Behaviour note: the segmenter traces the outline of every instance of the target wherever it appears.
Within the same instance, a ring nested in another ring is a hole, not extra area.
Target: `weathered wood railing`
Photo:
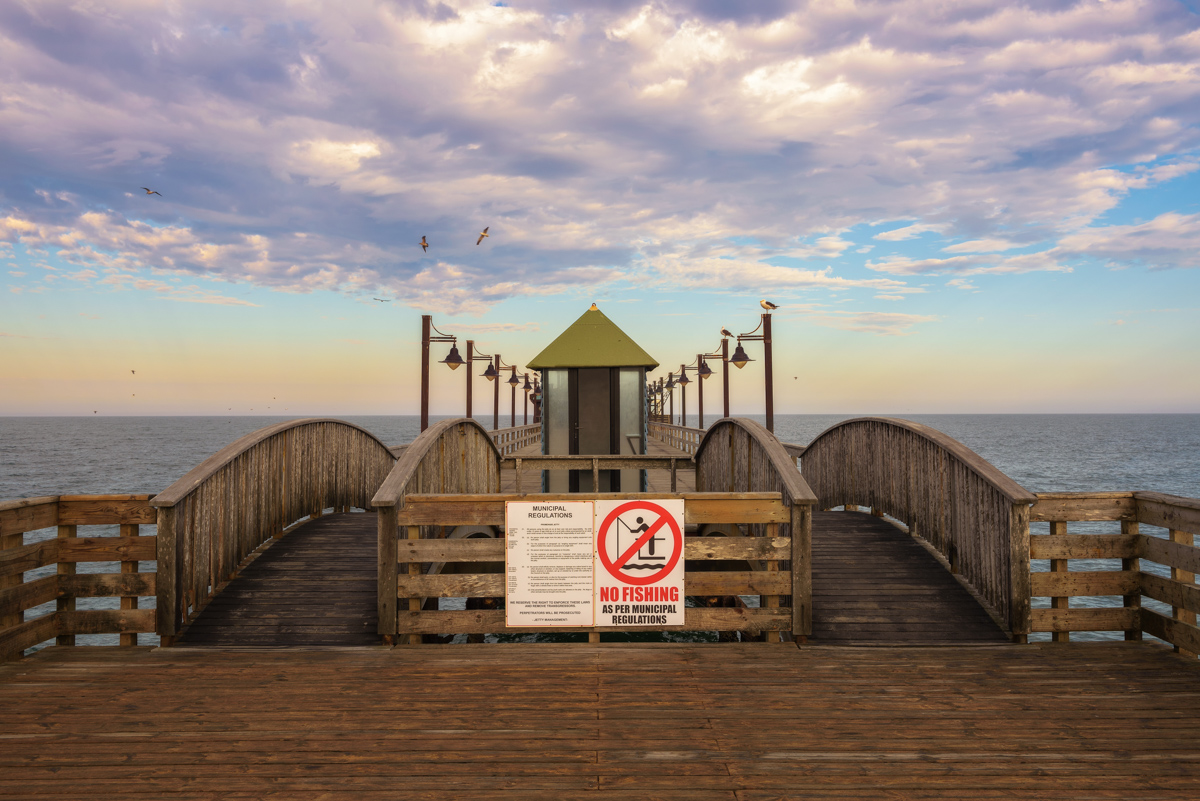
[[[542,427],[539,423],[491,431],[490,434],[499,453],[503,456],[509,456],[531,445],[541,442],[542,432]]]
[[[155,523],[155,515],[146,495],[101,495],[97,496],[48,496],[0,503],[0,661],[18,657],[27,649],[55,637],[58,645],[74,645],[78,634],[119,634],[119,645],[137,645],[137,633],[155,631],[155,610],[138,608],[138,598],[156,595],[157,574],[138,572],[138,562],[155,560],[155,536],[139,536],[139,525]],[[76,609],[76,598],[120,597],[120,609]],[[120,563],[119,573],[77,573],[79,563],[106,563]],[[79,536],[79,526],[119,526],[116,536]],[[27,620],[26,612],[55,600],[57,609]],[[25,580],[26,573],[54,566],[55,573]],[[33,533],[56,527],[54,538]],[[25,534],[34,534],[26,543]]]
[[[689,454],[694,455],[704,434],[704,429],[679,426],[665,423],[649,422],[649,435],[665,443],[670,446]]]
[[[370,500],[396,461],[387,446],[363,428],[336,419],[300,419],[269,426],[235,441],[210,457],[150,501],[158,510],[158,631],[168,642],[209,601],[249,554],[299,520],[320,515],[327,509],[368,508]]]
[[[951,570],[973,588],[989,612],[1019,640],[1030,631],[1029,570],[1029,507],[1037,498],[957,440],[925,425],[891,418],[857,418],[840,423],[819,434],[802,453],[802,472],[824,509],[842,506],[868,506],[875,515],[887,515],[907,524],[910,533],[923,539],[945,558]]]
[[[812,631],[812,573],[811,560],[812,513],[818,499],[783,446],[765,427],[752,420],[740,418],[722,418],[706,430],[695,451],[697,492],[778,492],[789,515],[779,534],[792,540],[792,561],[786,568],[791,575],[793,584],[789,603],[793,611],[792,632],[799,637],[808,637]],[[747,533],[763,536],[762,528],[750,525]]]
[[[1051,632],[1055,641],[1067,641],[1072,631],[1124,631],[1126,639],[1141,640],[1143,631],[1173,644],[1177,650],[1193,656],[1200,652],[1200,633],[1195,618],[1200,609],[1200,592],[1194,577],[1200,570],[1200,548],[1195,547],[1195,537],[1200,531],[1200,500],[1149,492],[1107,492],[1099,493],[1039,493],[1031,512],[1031,521],[1049,523],[1050,534],[1030,537],[1030,558],[1050,560],[1050,571],[1031,574],[1031,596],[1050,598],[1051,608],[1032,610],[1032,631]],[[1120,521],[1120,534],[1069,534],[1069,522]],[[1090,560],[1121,559],[1121,570],[1071,570],[1071,560]],[[1114,596],[1109,607],[1070,608],[1070,598]],[[1143,606],[1143,596],[1172,606],[1170,618]],[[1165,529],[1164,536],[1154,536],[1141,531],[1141,525]],[[1143,561],[1161,565],[1161,576],[1147,570]]]
[[[781,560],[797,561],[793,541],[779,530],[793,519],[778,493],[687,493],[682,494],[576,493],[569,494],[479,495],[410,494],[395,521],[408,534],[392,552],[399,565],[399,581],[393,585],[396,600],[409,599],[409,608],[393,617],[385,634],[409,635],[410,642],[420,642],[421,634],[579,632],[594,634],[634,630],[611,627],[506,628],[504,609],[447,611],[424,609],[421,600],[427,597],[504,598],[505,573],[428,574],[422,565],[451,562],[503,562],[506,556],[504,539],[428,539],[420,536],[422,526],[490,525],[504,531],[506,501],[561,501],[684,498],[686,525],[722,524],[759,525],[765,527],[765,537],[685,537],[684,556],[689,569],[709,560],[766,560],[765,571],[705,571],[688,569],[685,573],[685,591],[688,596],[765,595],[763,608],[687,608],[684,626],[657,627],[653,630],[775,632],[791,630],[794,611],[779,600],[794,591],[792,576],[780,570]]]
[[[420,493],[457,493],[461,494],[498,493],[500,489],[500,454],[489,432],[473,419],[461,418],[441,421],[425,431],[408,447],[379,487],[371,502],[377,513],[378,559],[378,607],[379,633],[389,639],[396,634],[398,565],[397,561],[398,515],[405,508],[408,496]],[[416,536],[436,537],[433,523],[423,529],[417,528]],[[409,610],[419,610],[424,598],[410,598],[408,604]],[[408,570],[419,569],[419,565],[409,565]]]
[[[695,470],[695,461],[689,458],[650,455],[646,456],[603,455],[547,455],[518,458],[507,458],[502,460],[502,468],[515,470],[515,488],[518,493],[523,491],[522,474],[527,470],[592,470],[592,486],[599,486],[599,471],[604,470],[661,469],[670,470],[670,490],[675,493],[677,485],[677,473],[678,469]]]

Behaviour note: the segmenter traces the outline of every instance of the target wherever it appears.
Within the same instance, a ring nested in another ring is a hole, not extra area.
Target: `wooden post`
[[[1196,622],[1196,613],[1182,608],[1172,606],[1172,617],[1176,620],[1195,626]],[[1185,531],[1169,529],[1170,540],[1190,547],[1194,545],[1194,534]],[[1195,573],[1177,568],[1171,567],[1171,578],[1176,581],[1191,585],[1195,583]],[[1198,655],[1194,652],[1175,645],[1174,651],[1182,655],[1194,658]]]
[[[17,532],[0,536],[0,550],[5,550],[22,547],[24,543],[24,532]],[[7,629],[17,626],[24,622],[24,611],[16,611],[5,615],[0,615],[0,630]],[[16,573],[8,576],[0,576],[0,590],[16,587],[24,583],[24,573]]]
[[[680,384],[681,394],[681,409],[680,426],[686,426],[686,384]],[[686,369],[682,363],[680,372],[681,378],[686,377]]]
[[[472,392],[474,340],[467,340],[466,343],[467,354],[466,359],[466,399],[465,416],[472,419]]]
[[[510,380],[511,395],[510,400],[510,428],[515,428],[515,399],[517,388],[515,383]],[[511,378],[516,379],[516,367],[514,364],[511,369]]]
[[[494,367],[496,374],[495,378],[493,379],[494,389],[493,429],[498,431],[499,407],[500,366],[501,358],[497,353],[494,357]]]
[[[1015,642],[1023,643],[1027,642],[1032,620],[1031,603],[1029,523],[1030,506],[1024,502],[1010,506],[1009,531],[1009,569],[1011,586],[1009,595],[1010,617],[1009,623]]]
[[[811,506],[795,504],[794,499],[791,508],[791,559],[792,581],[792,631],[795,638],[802,642],[812,634],[812,588],[811,555],[812,511]]]
[[[763,605],[765,608],[774,609],[779,608],[780,599],[778,595],[762,596]],[[765,642],[777,643],[781,641],[780,633],[777,629],[765,632]],[[768,538],[774,538],[778,536],[779,528],[779,523],[768,523],[766,533]],[[767,560],[767,572],[776,574],[779,570],[779,560]]]
[[[730,415],[729,381],[728,337],[722,337],[722,357],[723,379],[723,416],[727,419]]]
[[[768,431],[774,433],[773,418],[773,375],[772,352],[771,319],[770,313],[762,314],[763,324],[764,358],[765,378],[766,414],[766,427]]]
[[[121,596],[120,601],[120,610],[136,610],[138,606],[138,596]],[[137,537],[139,533],[139,524],[120,524],[120,537]],[[137,633],[120,633],[119,642],[121,646],[131,647],[137,645]],[[122,574],[137,574],[139,570],[138,561],[122,561],[120,570]]]
[[[424,431],[428,428],[429,420],[429,367],[431,315],[422,315],[421,369],[420,401],[421,411],[420,431]]]
[[[1124,637],[1125,641],[1139,641],[1143,639],[1140,621],[1141,599],[1141,592],[1135,589],[1134,594],[1123,596],[1123,603],[1126,608],[1137,610],[1137,628],[1124,631]],[[1137,521],[1121,520],[1121,531],[1123,536],[1128,536],[1136,541],[1139,533],[1139,525]],[[1140,558],[1122,558],[1122,570],[1132,572],[1136,574],[1140,573]]]
[[[157,512],[156,556],[157,565],[156,584],[157,588],[156,601],[156,631],[163,646],[170,646],[179,632],[180,606],[180,581],[175,507],[160,507]]]
[[[397,545],[397,523],[398,513],[395,505],[377,508],[377,574],[378,578],[377,597],[378,632],[389,645],[397,633],[398,564]]]
[[[421,609],[422,599],[411,596],[408,600],[408,605],[409,611],[419,612]],[[409,576],[420,576],[420,563],[410,561],[407,565],[407,571]],[[420,526],[408,526],[408,540],[414,540],[420,539]],[[410,645],[422,644],[422,635],[418,633],[408,634],[408,641]]]
[[[1069,559],[1051,559],[1050,564],[1050,573],[1060,574],[1069,572]],[[1067,524],[1063,521],[1052,521],[1050,525],[1050,534],[1054,536],[1061,536],[1067,534]],[[1051,609],[1069,609],[1069,596],[1056,596],[1051,598]],[[1054,631],[1052,635],[1053,642],[1068,642],[1070,638],[1070,631]]]
[[[703,429],[704,425],[703,387],[705,379],[700,373],[700,369],[697,369],[697,383],[698,387],[697,391],[698,409],[698,428]],[[704,364],[703,358],[703,354],[697,354],[697,363],[698,367]]]

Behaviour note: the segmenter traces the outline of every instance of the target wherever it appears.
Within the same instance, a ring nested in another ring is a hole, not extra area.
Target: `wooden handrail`
[[[650,436],[653,436],[669,445],[692,455],[695,454],[704,433],[703,429],[694,428],[651,421],[648,425]]]
[[[1050,534],[1030,537],[1030,558],[1050,560],[1050,571],[1031,574],[1031,597],[1049,597],[1052,607],[1032,611],[1032,631],[1050,632],[1056,642],[1068,641],[1072,631],[1124,631],[1126,640],[1140,640],[1146,632],[1173,644],[1177,652],[1194,657],[1200,652],[1200,629],[1196,625],[1200,604],[1200,588],[1195,585],[1195,576],[1200,570],[1200,550],[1194,542],[1200,531],[1200,500],[1152,492],[1040,492],[1030,513],[1031,521],[1050,523]],[[1121,571],[1069,571],[1070,559],[1121,558]],[[1120,521],[1120,534],[1070,534],[1068,528],[1070,522]],[[1069,599],[1074,596],[1121,596],[1122,605],[1096,608],[1070,608]],[[1142,606],[1144,596],[1172,606],[1170,617]],[[1170,568],[1169,578],[1141,569],[1142,559]],[[1166,538],[1149,535],[1140,528],[1145,525],[1167,529]]]
[[[440,421],[426,430],[406,448],[371,500],[371,505],[377,509],[378,569],[377,597],[379,633],[389,639],[396,633],[398,567],[396,559],[398,532],[397,518],[408,494],[438,492],[463,493],[496,493],[500,491],[500,453],[490,432],[470,417]],[[431,536],[431,530],[420,531],[421,536]],[[411,599],[410,604],[420,605],[420,599]]]
[[[158,632],[168,642],[211,599],[247,556],[295,522],[307,516],[318,517],[327,509],[365,508],[396,459],[386,445],[358,425],[331,418],[306,418],[275,424],[241,437],[197,466],[152,499],[151,505],[158,508]]]
[[[812,633],[812,597],[811,552],[812,514],[817,498],[797,467],[795,461],[771,432],[757,422],[743,418],[722,418],[709,427],[697,444],[694,457],[696,464],[696,490],[703,492],[779,492],[788,511],[790,521],[781,526],[781,535],[789,537],[792,544],[792,557],[788,566],[792,576],[792,629],[795,636],[806,637]],[[758,536],[765,534],[761,527],[750,526],[748,531]]]
[[[542,423],[538,423],[497,430],[489,432],[501,456],[509,456],[535,443],[541,442],[542,434]]]
[[[867,417],[848,420],[826,429],[806,447],[801,458],[802,472],[820,500],[820,508],[867,506],[878,516],[886,515],[906,523],[911,533],[926,540],[976,593],[990,613],[1019,639],[1029,633],[1029,507],[1037,498],[959,441],[925,425],[900,419]]]
[[[515,469],[515,488],[518,494],[522,492],[522,474],[525,469],[540,470],[591,470],[593,486],[599,486],[599,470],[648,469],[666,469],[670,471],[672,493],[677,490],[677,469],[695,469],[695,462],[690,458],[656,455],[642,455],[634,456],[615,454],[599,454],[594,455],[543,455],[527,457],[512,457],[501,460],[502,467]]]

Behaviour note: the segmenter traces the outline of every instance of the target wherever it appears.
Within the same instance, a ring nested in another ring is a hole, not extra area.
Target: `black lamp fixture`
[[[510,378],[507,383],[511,386],[515,388],[520,384],[520,380],[517,377],[514,367]]]
[[[450,369],[454,370],[464,363],[455,342],[446,358],[439,363],[447,365]]]
[[[676,383],[683,386],[687,386],[691,381],[688,377],[686,371],[681,371],[681,375]]]
[[[487,369],[482,375],[490,381],[494,381],[498,376],[498,372],[493,363],[489,362]]]
[[[746,353],[743,347],[739,341],[733,355],[730,358],[730,362],[739,369],[743,368],[748,362],[753,361]]]
[[[710,377],[713,371],[702,358],[697,369],[697,373],[701,379],[706,379]]]
[[[528,372],[524,376],[524,383],[522,387],[523,391],[527,392],[532,391],[533,387],[530,382]]]
[[[666,390],[672,390],[676,385],[675,377],[673,373],[669,373],[667,378],[667,382],[665,386]]]

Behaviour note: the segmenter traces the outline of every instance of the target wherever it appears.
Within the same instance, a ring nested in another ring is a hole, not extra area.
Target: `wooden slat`
[[[20,655],[24,650],[47,640],[54,638],[58,631],[57,612],[33,620],[25,622],[0,632],[0,662],[8,660]]]
[[[1138,541],[1134,536],[1124,535],[1075,535],[1068,534],[1055,536],[1045,535],[1030,536],[1030,558],[1035,559],[1083,559],[1106,558],[1130,558],[1138,556]]]
[[[1139,554],[1134,554],[1151,561],[1194,573],[1200,573],[1200,548],[1142,534],[1139,538],[1140,542]]]
[[[398,614],[397,630],[401,633],[436,634],[441,633],[535,633],[559,632],[564,633],[600,631],[742,631],[755,632],[789,630],[791,614],[789,609],[703,608],[687,608],[685,612],[685,626],[642,627],[625,629],[618,627],[563,627],[551,628],[505,627],[505,610],[426,611],[414,612],[401,610]]]
[[[1140,575],[1140,586],[1141,594],[1175,607],[1195,613],[1200,613],[1200,588],[1191,583],[1185,583],[1143,572]]]
[[[80,574],[58,577],[58,594],[86,597],[155,596],[157,589],[157,573],[125,573],[123,574]]]
[[[151,524],[156,522],[156,510],[149,505],[150,495],[132,495],[128,496],[61,496],[59,502],[59,524],[92,525],[98,524],[141,523]]]
[[[156,557],[156,538],[152,536],[140,536],[136,537],[81,537],[59,540],[58,562],[145,561],[154,561]]]
[[[1141,611],[1141,627],[1143,631],[1171,643],[1177,647],[1193,653],[1200,652],[1200,629],[1183,621],[1171,619],[1144,607]]]
[[[1137,504],[1138,518],[1140,522],[1165,528],[1186,531],[1193,534],[1200,534],[1200,499],[1195,499],[1152,492],[1136,492],[1135,496]]]
[[[47,496],[18,502],[6,502],[7,508],[0,510],[0,538],[55,526],[58,524],[58,515],[57,496]]]
[[[155,609],[139,609],[135,610],[81,610],[58,612],[60,632],[68,634],[132,633],[141,632],[153,632],[155,628]]]
[[[0,590],[0,618],[27,610],[55,599],[59,592],[56,576],[47,576],[27,583]]]
[[[19,574],[55,563],[59,560],[59,540],[47,540],[40,542],[7,549],[0,551],[0,578]]]
[[[1037,500],[1030,509],[1030,522],[1134,520],[1138,513],[1133,492],[1082,493],[1037,493]]]
[[[1030,575],[1031,596],[1038,597],[1095,596],[1126,595],[1136,592],[1139,586],[1139,574],[1135,571],[1075,571],[1077,572],[1054,573],[1037,572]]]
[[[1120,631],[1138,628],[1138,614],[1136,610],[1116,607],[1112,608],[1037,609],[1032,609],[1032,630],[1040,632],[1098,631]]]
[[[400,575],[396,594],[398,598],[425,597],[502,597],[505,593],[504,575],[499,573],[484,574]],[[786,594],[790,591],[790,576],[785,573],[769,573],[760,571],[738,572],[704,572],[685,572],[685,594],[694,596],[729,595]]]
[[[504,561],[504,539],[474,539],[398,540],[397,547],[397,563],[422,562],[485,562]],[[684,555],[687,560],[742,559],[764,560],[766,559],[790,559],[790,538],[768,538],[686,537]]]
[[[505,501],[540,502],[585,500],[580,495],[536,495],[450,496],[412,495],[406,497],[406,506],[399,512],[398,521],[399,526],[418,525],[484,525],[503,526]],[[731,494],[721,493],[718,497],[682,494],[685,504],[685,523],[698,525],[723,522],[754,523],[788,522],[791,517],[777,493],[757,493]],[[652,500],[679,497],[670,495],[613,493],[604,495],[603,500],[639,499]]]

